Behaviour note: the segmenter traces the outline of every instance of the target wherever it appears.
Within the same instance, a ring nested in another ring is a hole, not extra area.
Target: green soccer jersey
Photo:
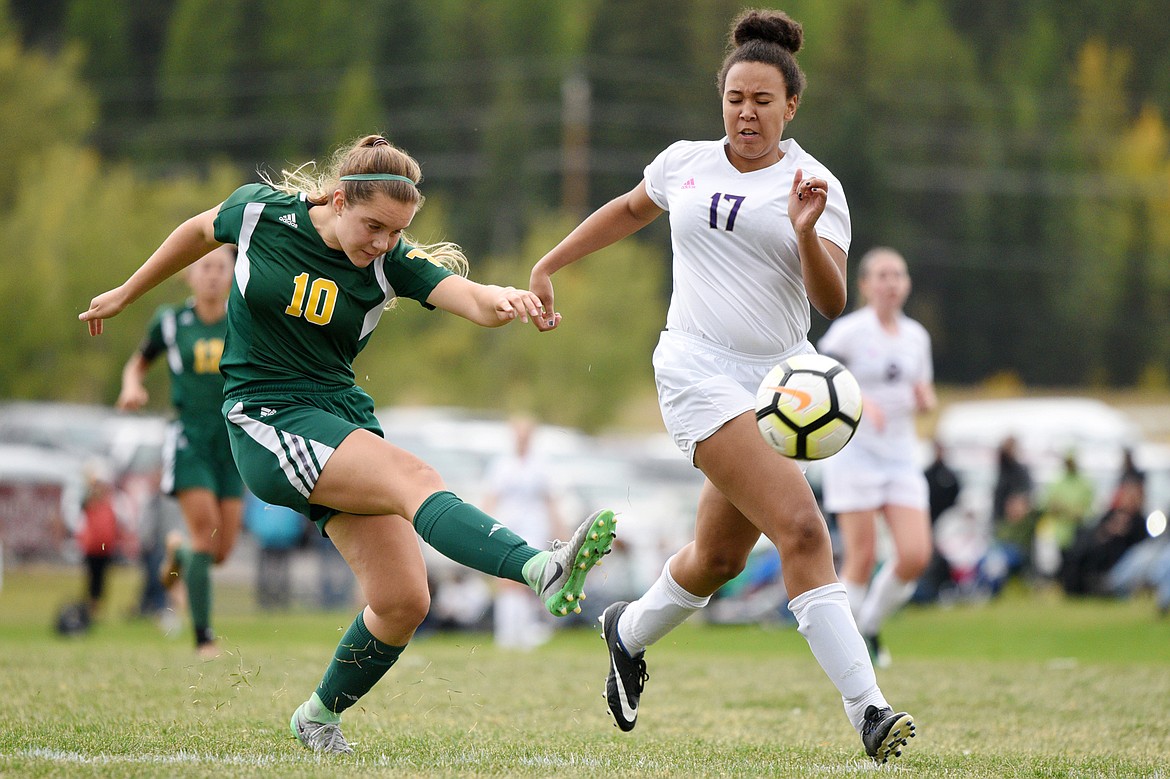
[[[400,240],[395,247],[365,268],[356,267],[343,252],[328,247],[312,224],[305,195],[288,195],[261,183],[239,187],[221,206],[215,221],[216,240],[237,245],[239,251],[229,303],[228,332],[220,367],[226,378],[225,393],[246,394],[257,389],[311,383],[325,388],[354,385],[353,361],[365,346],[387,303],[395,297],[411,298],[423,304],[436,285],[452,273],[431,261],[428,255]]]
[[[155,313],[139,351],[148,362],[165,353],[171,379],[171,399],[185,430],[196,435],[222,432],[223,424],[221,409],[224,398],[224,379],[220,372],[220,363],[227,332],[227,320],[225,316],[212,323],[205,323],[196,315],[193,298],[182,305],[160,307]]]

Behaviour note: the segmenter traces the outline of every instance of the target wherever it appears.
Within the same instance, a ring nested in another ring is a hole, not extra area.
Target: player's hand
[[[125,296],[120,287],[101,294],[91,300],[89,309],[78,316],[79,320],[88,323],[89,335],[94,336],[101,335],[103,331],[103,321],[120,313],[126,306]]]
[[[913,388],[916,407],[918,411],[924,413],[933,411],[937,404],[937,398],[932,384],[928,382],[920,382],[915,384]]]
[[[505,322],[518,318],[525,323],[538,321],[542,316],[543,307],[539,297],[531,291],[509,287],[500,287],[495,309],[500,321]]]
[[[541,303],[540,310],[541,317],[534,319],[534,323],[539,331],[544,332],[555,329],[561,321],[561,315],[555,312],[554,299],[554,290],[550,275],[534,267],[530,277],[529,287],[532,292],[537,295]]]
[[[143,385],[139,384],[135,386],[124,386],[115,404],[118,410],[127,411],[137,411],[146,405],[149,400],[149,393]]]
[[[813,227],[823,212],[827,201],[828,184],[825,179],[814,177],[804,178],[802,169],[798,169],[795,173],[788,200],[788,215],[796,232],[800,233]]]
[[[863,397],[863,418],[869,421],[878,433],[884,431],[886,424],[886,418],[882,407],[872,400],[868,398]]]

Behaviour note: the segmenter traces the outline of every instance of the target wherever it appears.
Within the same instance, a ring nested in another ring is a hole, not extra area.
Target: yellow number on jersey
[[[286,314],[295,317],[303,317],[312,324],[325,325],[329,323],[333,315],[338,294],[338,287],[334,281],[324,278],[316,278],[310,287],[308,283],[309,274],[305,272],[295,277],[292,300],[285,310]]]
[[[435,265],[441,265],[434,258],[424,251],[418,248],[413,248],[404,255],[410,259],[423,259]]]
[[[198,339],[193,346],[193,371],[198,374],[218,373],[220,360],[224,349],[224,343],[222,339],[212,338],[214,339]]]

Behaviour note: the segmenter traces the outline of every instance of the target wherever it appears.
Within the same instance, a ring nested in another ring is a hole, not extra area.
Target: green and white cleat
[[[294,737],[307,748],[315,752],[338,754],[353,754],[353,750],[348,744],[340,729],[340,723],[323,723],[310,720],[303,711],[304,704],[294,712],[290,721],[290,728]]]
[[[544,602],[549,612],[556,616],[567,616],[570,612],[581,613],[580,601],[585,599],[584,584],[588,572],[601,562],[602,557],[610,552],[615,536],[616,519],[612,511],[602,510],[592,515],[580,525],[568,542],[554,541],[550,551],[540,552],[525,564],[523,573],[526,581]]]

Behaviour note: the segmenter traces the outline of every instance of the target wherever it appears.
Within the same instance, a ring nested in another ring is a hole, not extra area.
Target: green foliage
[[[5,396],[111,403],[117,395],[121,366],[139,343],[154,306],[188,294],[177,279],[155,290],[107,325],[106,335],[92,340],[76,318],[93,296],[122,282],[150,255],[173,225],[215,204],[234,189],[236,174],[224,168],[202,182],[176,180],[151,183],[139,179],[129,165],[106,166],[91,152],[80,153],[60,146],[45,159],[24,169],[13,205],[0,221],[0,236],[15,249],[0,256],[0,287],[7,299],[21,301],[21,306],[5,307],[6,346],[0,352],[0,375]],[[166,395],[153,393],[160,402]]]
[[[477,277],[523,284],[538,244],[550,245],[546,213],[599,205],[634,185],[652,156],[678,138],[718,138],[723,132],[713,80],[722,58],[729,20],[749,3],[737,1],[498,0],[470,5],[463,0],[263,0],[180,0],[112,6],[101,0],[62,0],[0,7],[0,192],[7,196],[0,227],[14,248],[2,262],[64,285],[63,290],[26,292],[28,310],[47,323],[71,320],[81,302],[138,261],[190,211],[156,210],[150,199],[172,189],[186,191],[193,211],[227,192],[209,178],[221,159],[245,172],[323,158],[342,139],[381,130],[421,160],[428,199],[450,205],[429,222],[469,248]],[[876,243],[898,246],[909,260],[916,287],[908,309],[932,331],[939,379],[968,383],[1009,370],[1031,385],[1134,384],[1148,366],[1170,362],[1170,313],[1166,300],[1170,213],[1166,124],[1170,111],[1170,29],[1161,0],[1038,2],[931,0],[793,0],[784,7],[806,30],[800,60],[810,82],[790,133],[839,176],[851,206],[854,258]],[[435,371],[396,366],[394,377],[373,376],[381,397],[450,395],[442,386],[463,386],[486,405],[531,404],[567,417],[604,425],[591,382],[649,393],[648,336],[629,349],[640,361],[575,338],[573,309],[563,331],[544,337],[515,326],[500,333],[466,332],[405,305],[383,324],[426,343],[440,362]],[[128,342],[108,348],[73,342],[73,330],[22,325],[10,354],[0,354],[0,392],[77,397],[106,396]],[[88,255],[105,279],[69,289],[89,268],[65,279],[27,231],[50,227],[62,235],[35,234],[37,243]],[[133,261],[115,264],[85,235],[65,235],[108,219],[134,238]],[[564,94],[572,78],[585,80],[584,122],[568,127]],[[653,311],[663,310],[670,287],[665,259],[656,254]],[[552,388],[563,375],[579,380],[587,398],[567,403]],[[593,277],[600,257],[558,279],[571,306],[575,277]],[[116,180],[124,209],[92,215]],[[663,219],[640,234],[641,241],[665,247],[668,228]],[[571,172],[567,151],[584,148],[584,174]],[[12,291],[26,275],[15,270],[2,282]],[[50,203],[39,216],[27,188]],[[80,365],[90,374],[86,390],[74,371]],[[468,359],[464,346],[492,360]],[[617,251],[641,252],[637,241]]]
[[[666,263],[663,252],[632,237],[554,275],[557,307],[565,317],[558,330],[542,334],[518,320],[500,328],[481,329],[457,317],[439,313],[424,314],[413,301],[399,301],[395,309],[385,313],[374,336],[354,367],[359,381],[381,404],[418,403],[533,412],[546,421],[596,430],[610,422],[625,401],[653,390],[650,356],[665,318],[665,307],[658,293]],[[560,217],[539,220],[518,255],[480,263],[473,256],[470,278],[486,283],[526,288],[531,266],[576,224],[571,219]],[[424,241],[431,233],[423,222],[411,228]],[[419,219],[437,204],[430,200]]]
[[[19,170],[22,166],[36,167],[46,152],[59,146],[76,147],[94,118],[95,102],[81,85],[76,74],[81,56],[78,47],[69,47],[56,58],[24,50],[16,36],[4,33],[0,38],[0,114],[0,182],[0,191],[8,201],[16,189]]]

